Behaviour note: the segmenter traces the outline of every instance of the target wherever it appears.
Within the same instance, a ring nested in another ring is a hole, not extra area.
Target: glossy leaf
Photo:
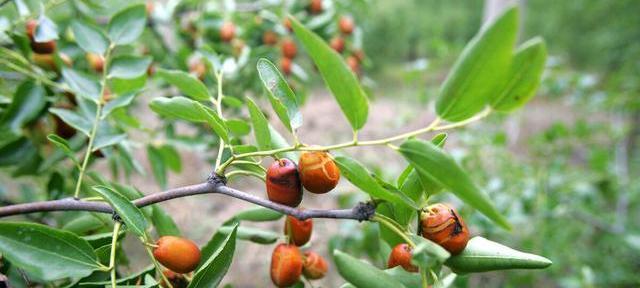
[[[274,110],[287,129],[291,132],[302,126],[302,115],[298,108],[297,98],[283,76],[273,63],[266,59],[262,58],[258,60],[257,67],[258,72],[264,86],[268,93],[269,99]]]
[[[62,75],[65,81],[72,91],[76,94],[87,99],[92,101],[94,103],[98,103],[100,99],[101,86],[95,77],[89,75],[69,68],[63,67],[62,71]]]
[[[180,231],[178,227],[171,216],[164,211],[161,207],[157,205],[153,205],[152,212],[153,210],[151,219],[154,226],[159,236],[179,236],[181,235]]]
[[[236,234],[237,233],[236,237],[239,239],[259,244],[271,244],[276,242],[280,238],[280,234],[270,231],[257,228],[242,226],[238,226]],[[224,234],[228,234],[236,230],[236,228],[228,226],[222,226],[218,231]]]
[[[108,33],[109,37],[113,43],[120,45],[128,44],[134,42],[142,33],[146,25],[146,9],[145,5],[133,5],[118,12],[112,17],[108,25]]]
[[[273,221],[281,219],[284,215],[281,213],[267,208],[261,207],[257,207],[242,211],[233,216],[238,221],[262,222],[267,221]]]
[[[208,123],[211,128],[228,143],[228,133],[225,125],[216,112],[195,101],[181,96],[168,98],[166,97],[160,97],[153,99],[149,105],[153,111],[163,116],[167,116],[198,123]]]
[[[357,287],[382,288],[393,288],[397,287],[400,288],[404,287],[403,285],[392,277],[376,267],[370,264],[355,258],[339,250],[334,250],[333,254],[336,267],[340,275],[347,281]]]
[[[109,45],[109,41],[106,36],[104,32],[99,28],[91,24],[77,20],[74,20],[70,26],[73,32],[75,39],[77,43],[84,51],[98,54],[103,55],[107,49]]]
[[[16,134],[20,134],[20,128],[25,124],[37,118],[39,114],[46,105],[45,95],[45,91],[41,85],[37,85],[31,81],[24,82],[18,87],[8,108],[4,110],[0,119],[0,126],[11,131]]]
[[[469,118],[484,109],[492,97],[500,93],[499,87],[509,68],[512,57],[512,50],[515,44],[518,25],[518,10],[514,6],[506,11],[493,22],[483,27],[479,33],[468,43],[459,57],[442,85],[440,93],[436,101],[436,112],[441,118],[453,122],[461,121]]]
[[[411,203],[383,188],[363,165],[354,159],[344,156],[339,156],[334,159],[340,170],[341,174],[351,183],[374,198],[379,198],[394,203],[403,203],[418,210],[416,203]]]
[[[467,174],[453,159],[441,149],[429,142],[418,140],[408,140],[400,146],[399,151],[421,176],[426,178],[449,190],[466,203],[471,206],[477,209],[489,218],[506,229],[510,229],[510,225],[507,221],[494,206],[488,196],[475,185]]]
[[[50,108],[49,111],[59,117],[63,121],[71,126],[75,129],[81,132],[87,136],[89,136],[93,125],[91,122],[82,116],[75,112],[67,109],[55,108]]]
[[[504,112],[509,112],[521,107],[529,101],[534,95],[540,83],[545,66],[547,53],[544,41],[540,38],[536,37],[524,43],[517,49],[504,84],[499,91],[501,91],[492,101],[491,105],[494,110]]]
[[[144,56],[142,57],[130,55],[119,55],[121,56],[114,57],[109,66],[108,76],[113,78],[130,79],[136,78],[146,74],[148,68],[152,61],[152,56]]]
[[[268,121],[262,112],[259,108],[251,98],[247,97],[246,100],[250,115],[253,127],[254,135],[259,148],[262,150],[267,150],[271,149],[271,134],[269,129],[269,125]]]
[[[482,237],[476,236],[469,241],[465,249],[461,254],[451,257],[445,264],[458,274],[465,273],[482,272],[498,270],[515,269],[543,269],[553,264],[549,259],[533,254],[521,252],[495,242],[486,239]]]
[[[87,276],[99,268],[96,255],[89,243],[72,233],[38,224],[2,221],[0,225],[0,254],[17,267],[42,280],[51,281],[71,277],[82,277]]]
[[[232,262],[236,244],[236,239],[237,223],[233,228],[232,232],[227,235],[212,255],[205,260],[203,265],[197,269],[191,282],[188,287],[191,288],[202,288],[217,287],[224,277]]]
[[[157,75],[169,83],[175,86],[185,95],[190,97],[196,100],[203,101],[208,101],[212,98],[208,90],[204,84],[194,76],[185,72],[176,70],[170,70],[160,69],[156,72],[156,76]]]
[[[110,187],[104,186],[94,186],[93,190],[97,192],[100,196],[106,200],[124,222],[129,230],[130,230],[137,235],[142,237],[145,233],[146,228],[148,227],[148,223],[141,210],[119,192]]]
[[[290,17],[293,29],[297,37],[302,43],[315,64],[327,85],[336,99],[342,111],[345,115],[354,130],[359,130],[363,127],[367,120],[368,114],[368,99],[357,78],[344,61],[341,55],[334,51],[324,40],[302,25],[299,21],[294,18]]]

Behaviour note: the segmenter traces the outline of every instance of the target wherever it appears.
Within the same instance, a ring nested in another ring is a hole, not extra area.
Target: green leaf
[[[101,130],[99,130],[94,141],[94,145],[92,149],[92,151],[97,151],[103,148],[115,145],[124,141],[127,139],[127,134],[109,134],[109,132],[104,132],[103,134]]]
[[[203,265],[197,269],[191,282],[188,287],[191,288],[201,288],[217,287],[222,280],[229,268],[233,259],[233,255],[235,251],[236,241],[237,224],[235,224],[231,233],[230,233],[221,241],[213,254],[205,260]]]
[[[151,219],[154,226],[159,236],[180,236],[181,232],[171,216],[166,213],[161,207],[157,205],[153,205],[153,211]]]
[[[466,203],[477,209],[490,219],[505,228],[510,230],[510,226],[507,221],[494,206],[488,196],[483,192],[473,183],[471,179],[453,159],[441,149],[429,142],[418,140],[408,140],[400,146],[399,151],[421,176],[428,179],[449,190]]]
[[[401,283],[406,287],[422,287],[422,280],[420,274],[416,273],[408,272],[400,266],[395,267],[390,269],[385,269],[384,272],[393,277],[397,281]]]
[[[163,189],[166,189],[167,185],[167,174],[166,169],[163,158],[160,152],[152,145],[147,145],[147,157],[150,163],[151,169],[158,185]]]
[[[362,128],[367,121],[368,113],[368,100],[366,95],[360,85],[357,78],[346,64],[340,55],[327,45],[325,41],[302,25],[297,19],[290,17],[295,34],[302,43],[320,72],[326,84],[329,88],[336,99],[340,107],[354,130],[358,130]]]
[[[163,146],[157,147],[158,151],[162,156],[162,158],[166,166],[174,172],[179,173],[181,170],[182,165],[181,164],[181,160],[180,155],[176,149],[172,146],[168,144],[164,144]]]
[[[93,189],[95,191],[110,204],[126,225],[128,229],[129,229],[137,235],[142,237],[145,233],[148,224],[141,210],[119,192],[110,187],[104,186],[94,186]]]
[[[134,99],[138,94],[137,92],[132,92],[122,95],[120,95],[114,99],[111,100],[105,104],[103,109],[102,112],[101,119],[104,119],[114,111],[119,108],[126,107],[130,105]]]
[[[87,276],[99,268],[97,261],[97,257],[89,243],[72,233],[38,224],[11,222],[0,222],[0,254],[17,267],[42,280],[51,281],[71,277],[83,277]]]
[[[280,72],[272,62],[264,58],[260,58],[257,63],[257,69],[261,80],[268,93],[269,99],[274,110],[287,129],[291,132],[302,126],[302,115],[299,110],[296,96]]]
[[[86,214],[83,214],[66,222],[62,229],[73,233],[79,235],[84,235],[109,226],[112,221],[107,215],[100,214],[94,213],[90,213]]]
[[[163,116],[167,116],[185,120],[192,122],[199,123],[206,122],[211,127],[218,136],[222,137],[225,142],[228,142],[228,132],[223,120],[218,116],[216,112],[198,102],[192,100],[181,96],[168,98],[166,97],[159,97],[152,100],[149,107],[155,112]]]
[[[429,240],[419,236],[413,235],[412,239],[416,245],[412,252],[412,263],[420,267],[427,269],[436,265],[444,263],[451,255],[449,252],[439,245]]]
[[[404,203],[410,207],[414,207],[417,211],[417,205],[414,203],[408,202],[396,194],[394,194],[383,188],[363,165],[354,159],[344,156],[339,156],[334,159],[340,170],[341,174],[351,183],[374,198],[379,198],[394,203]]]
[[[172,70],[158,69],[155,75],[157,75],[172,85],[176,86],[181,92],[190,97],[196,100],[203,101],[208,101],[212,98],[208,90],[204,84],[192,75],[185,72],[176,70]]]
[[[482,237],[476,236],[471,239],[461,254],[452,257],[444,263],[457,274],[512,269],[543,269],[553,264],[549,259],[533,254],[521,252],[495,242],[486,239]]]
[[[267,150],[271,149],[271,134],[269,129],[269,125],[268,121],[264,115],[255,103],[250,97],[247,97],[247,105],[250,113],[250,117],[252,122],[254,134],[258,147],[262,150]]]
[[[244,136],[250,133],[251,131],[251,127],[245,120],[239,119],[226,119],[225,121],[226,125],[231,133],[235,134],[237,136]]]
[[[10,130],[17,135],[21,134],[20,128],[25,124],[37,118],[40,113],[46,104],[45,96],[45,91],[41,85],[35,85],[35,83],[31,81],[26,81],[19,86],[16,91],[9,107],[4,110],[0,119],[0,126]]]
[[[63,121],[71,126],[75,129],[81,132],[87,136],[89,136],[92,129],[92,123],[88,120],[82,116],[75,112],[70,110],[58,108],[50,108],[49,111],[53,114],[57,116]]]
[[[262,222],[267,221],[273,221],[281,219],[284,215],[277,211],[270,209],[262,207],[257,207],[242,211],[233,216],[238,221]]]
[[[259,244],[271,244],[276,242],[280,238],[280,234],[274,232],[251,227],[239,226],[237,228],[237,233],[236,237],[239,239]],[[236,230],[236,227],[224,226],[217,231],[224,234],[228,234]]]
[[[396,287],[400,288],[404,287],[401,283],[397,281],[391,276],[374,266],[370,264],[355,258],[339,250],[334,250],[333,254],[335,263],[339,273],[345,280],[357,287],[380,288],[391,288]]]
[[[82,21],[74,20],[71,25],[71,28],[78,46],[87,52],[103,55],[107,49],[109,45],[109,41],[103,31],[99,28],[91,24]]]
[[[278,131],[273,128],[273,126],[269,125],[271,144],[272,149],[278,149],[288,147],[292,146],[287,142],[287,141]],[[279,153],[275,155],[278,157],[283,157],[291,159],[298,159],[298,153],[294,152],[282,152],[284,153]]]
[[[89,75],[82,72],[76,71],[70,68],[62,67],[62,75],[65,81],[70,88],[74,93],[91,101],[94,103],[99,103],[101,96],[100,94],[101,90],[101,86],[99,82],[94,77]]]
[[[142,33],[146,25],[146,9],[145,5],[136,4],[124,9],[115,14],[111,19],[108,25],[108,35],[112,42],[118,45],[125,45],[134,42]]]
[[[529,101],[534,95],[540,83],[545,66],[547,53],[544,41],[540,38],[536,37],[522,44],[516,51],[506,79],[501,87],[500,94],[496,97],[492,99],[491,105],[495,111],[510,112],[521,107]]]
[[[436,102],[436,111],[440,118],[453,122],[461,121],[469,118],[484,109],[490,99],[499,93],[499,87],[509,68],[512,57],[512,50],[515,44],[518,25],[518,11],[516,7],[512,7],[490,24],[485,26],[481,30],[465,47],[443,84]]]
[[[146,74],[148,68],[152,61],[152,56],[145,56],[141,57],[130,55],[121,55],[114,58],[111,62],[109,66],[108,76],[113,78],[130,79],[136,78]]]

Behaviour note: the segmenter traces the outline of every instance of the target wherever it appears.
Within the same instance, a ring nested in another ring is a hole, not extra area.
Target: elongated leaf
[[[108,25],[108,33],[109,37],[114,44],[122,45],[134,42],[143,32],[146,24],[146,9],[145,5],[139,5],[137,4],[124,9],[115,14],[111,19]]]
[[[147,221],[144,216],[141,210],[119,192],[110,187],[104,186],[94,186],[93,189],[109,203],[131,231],[139,236],[143,236],[148,225]]]
[[[228,234],[226,238],[221,242],[219,247],[209,258],[204,261],[204,263],[196,272],[191,283],[189,284],[188,288],[204,288],[217,287],[222,280],[232,262],[236,244],[236,239],[237,223],[233,228],[232,232]]]
[[[255,103],[251,98],[247,97],[247,106],[249,110],[251,119],[253,126],[254,135],[256,139],[258,145],[261,150],[267,150],[271,149],[271,134],[269,130],[269,125],[268,121],[264,115]]]
[[[71,25],[71,28],[75,37],[77,43],[84,51],[98,54],[103,55],[107,49],[109,45],[109,41],[103,31],[99,28],[91,24],[77,20],[74,20]]]
[[[248,124],[245,120],[239,119],[226,119],[225,121],[226,125],[231,133],[235,134],[237,136],[243,136],[248,135],[251,131],[251,125]]]
[[[192,75],[182,71],[174,70],[170,70],[160,69],[156,72],[156,76],[157,75],[169,83],[175,86],[185,95],[190,97],[196,100],[205,101],[209,101],[211,97],[208,90],[204,84]]]
[[[383,272],[383,271],[372,265],[355,258],[339,250],[334,250],[333,254],[335,263],[339,273],[345,280],[357,287],[380,288],[394,288],[396,287],[400,288],[404,287],[401,283],[397,281],[391,276]]]
[[[521,107],[529,101],[534,96],[543,74],[547,55],[545,43],[541,38],[537,37],[524,43],[517,49],[505,81],[497,97],[493,98],[491,105],[495,111],[509,112]]]
[[[120,95],[114,99],[106,103],[103,109],[101,118],[104,119],[115,110],[119,108],[125,107],[130,105],[131,103],[137,95],[139,93],[135,92],[131,92],[123,95]]]
[[[415,235],[412,238],[412,239],[416,245],[412,252],[412,263],[420,267],[427,269],[434,266],[434,265],[441,264],[451,256],[449,252],[439,245],[429,240],[419,236]]]
[[[184,97],[179,96],[170,98],[164,97],[159,97],[152,100],[149,107],[155,112],[163,116],[167,116],[185,120],[192,122],[199,123],[206,122],[213,129],[216,134],[228,143],[228,132],[223,120],[218,116],[216,112],[198,102],[192,100]]]
[[[429,142],[418,140],[408,140],[400,146],[399,151],[421,176],[426,178],[449,190],[466,203],[477,209],[489,218],[506,229],[510,229],[510,225],[507,221],[494,206],[488,196],[483,192],[473,183],[471,179],[453,159],[441,149]]]
[[[57,116],[63,121],[71,126],[75,129],[81,132],[87,136],[89,136],[93,125],[90,121],[73,111],[65,109],[57,108],[50,108],[49,111]]]
[[[495,242],[486,239],[482,237],[476,236],[469,241],[465,249],[461,254],[451,257],[445,264],[458,274],[511,269],[543,269],[553,264],[549,259],[533,254],[521,252]]]
[[[368,100],[366,95],[360,85],[357,78],[346,64],[340,55],[327,45],[325,41],[302,25],[299,21],[294,18],[290,17],[295,34],[302,43],[320,72],[326,84],[329,88],[336,99],[340,107],[354,130],[358,130],[362,128],[367,121],[368,113]]]
[[[270,231],[264,230],[257,228],[242,226],[237,226],[237,233],[236,237],[239,239],[259,244],[271,244],[276,242],[279,238],[280,234]],[[228,226],[222,226],[218,231],[224,234],[228,234],[236,230],[236,228]]]
[[[62,229],[67,231],[72,232],[78,235],[84,235],[91,232],[107,227],[113,222],[107,215],[90,213],[84,214],[72,219],[65,224]]]
[[[146,74],[148,68],[152,61],[152,57],[146,56],[141,57],[130,55],[121,55],[113,59],[109,66],[109,70],[108,75],[109,77],[125,79],[132,79]]]
[[[172,146],[168,144],[165,144],[157,148],[159,153],[160,153],[165,164],[169,169],[177,173],[180,172],[182,167],[180,155],[176,149]]]
[[[20,134],[20,128],[25,124],[36,118],[45,106],[46,105],[45,92],[41,85],[36,85],[31,81],[26,81],[21,84],[16,91],[12,101],[8,108],[2,113],[2,117],[0,119],[0,126],[5,127],[16,134]]]
[[[100,131],[99,131],[94,142],[94,146],[91,151],[97,151],[103,148],[115,145],[122,142],[126,140],[127,136],[127,134],[110,134],[100,133]]]
[[[94,77],[89,75],[82,72],[76,71],[70,68],[63,67],[62,72],[63,77],[65,81],[69,86],[73,92],[80,96],[92,101],[94,103],[98,103],[100,100],[100,95],[101,87],[98,81]]]
[[[403,203],[418,210],[416,203],[409,202],[385,189],[381,186],[364,166],[357,161],[351,158],[343,156],[339,156],[334,159],[340,170],[342,175],[353,184],[357,187],[373,197],[385,200],[394,203]]]
[[[99,268],[97,261],[97,257],[89,243],[72,233],[38,224],[30,223],[7,222],[0,222],[0,254],[17,267],[45,281],[51,281],[71,277],[83,277],[87,276]]]
[[[390,269],[385,269],[384,272],[392,277],[397,281],[401,283],[406,287],[422,287],[422,280],[420,274],[416,273],[408,272],[400,266],[395,267]]]
[[[241,221],[262,222],[267,221],[273,221],[281,219],[284,215],[281,213],[267,208],[261,207],[257,207],[238,212],[234,217],[236,220]]]
[[[178,227],[171,216],[164,211],[160,206],[154,205],[152,209],[153,213],[151,218],[154,226],[159,236],[179,236],[181,235],[180,231]]]
[[[267,59],[262,58],[258,60],[257,67],[258,72],[264,86],[268,92],[269,99],[274,110],[287,129],[291,132],[302,126],[302,115],[299,110],[296,96],[276,66]]]
[[[452,122],[465,120],[479,112],[487,105],[491,97],[499,94],[498,89],[509,68],[512,57],[512,50],[515,44],[518,24],[518,10],[513,6],[493,22],[483,28],[467,45],[457,60],[442,86],[436,102],[436,112],[442,118]]]
[[[269,124],[269,128],[271,137],[271,147],[274,149],[289,147],[291,146],[283,136],[276,130],[270,125]],[[298,153],[296,152],[282,152],[284,153],[279,153],[275,155],[278,157],[285,157],[291,159],[298,159]]]
[[[150,163],[151,168],[155,179],[158,184],[162,189],[166,189],[167,183],[167,177],[166,168],[162,156],[158,150],[152,145],[147,145],[147,157]]]

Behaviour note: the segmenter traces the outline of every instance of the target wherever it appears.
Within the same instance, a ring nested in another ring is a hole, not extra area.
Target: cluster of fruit
[[[423,237],[438,244],[453,255],[461,253],[465,248],[470,238],[468,229],[466,225],[455,209],[445,204],[438,203],[429,206],[422,210],[420,214],[420,223],[419,230]],[[392,268],[398,266],[409,272],[418,272],[418,268],[411,263],[412,255],[412,248],[406,243],[402,243],[397,245],[393,248],[389,257],[387,267]]]
[[[274,162],[267,171],[266,187],[268,198],[274,202],[293,207],[297,207],[302,201],[303,187],[310,192],[318,194],[324,194],[336,187],[340,178],[340,170],[327,152],[317,152],[306,152],[301,154],[298,167],[292,160],[284,158]],[[327,261],[317,253],[309,251],[302,254],[298,247],[307,244],[311,236],[313,224],[312,219],[299,220],[291,216],[287,216],[284,231],[288,238],[288,243],[279,244],[273,252],[271,266],[271,277],[274,284],[279,287],[284,287],[292,285],[298,282],[303,274],[308,279],[313,280],[323,278],[328,269]]]
[[[32,58],[33,62],[40,67],[47,70],[57,71],[60,63],[70,66],[72,65],[72,61],[70,57],[63,53],[59,53],[57,60],[56,57],[56,50],[57,44],[55,39],[44,41],[40,41],[36,40],[36,35],[39,24],[37,20],[33,19],[27,21],[25,27],[31,49],[33,51]]]

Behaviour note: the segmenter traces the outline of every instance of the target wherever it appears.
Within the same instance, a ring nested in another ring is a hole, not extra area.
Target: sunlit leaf
[[[274,110],[280,119],[290,132],[295,130],[302,125],[302,115],[298,109],[297,99],[294,93],[276,66],[267,59],[262,58],[258,60],[257,67],[260,78],[264,86],[268,92],[269,99]]]
[[[142,237],[145,233],[146,228],[148,227],[148,223],[141,210],[119,192],[110,187],[104,186],[94,186],[93,190],[101,196],[111,205],[118,215],[124,222],[129,230]]]

